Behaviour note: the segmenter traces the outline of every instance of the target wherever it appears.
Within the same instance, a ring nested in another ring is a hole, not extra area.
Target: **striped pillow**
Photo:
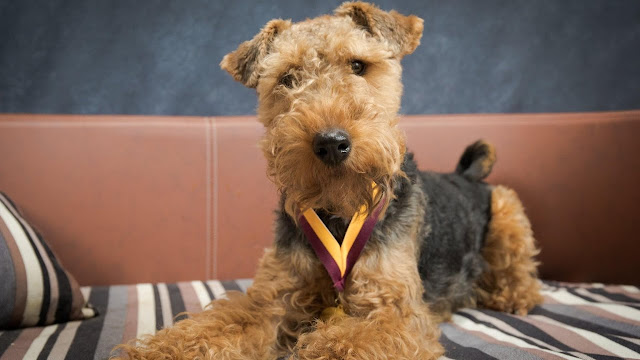
[[[42,238],[25,220],[18,211],[12,201],[4,194],[0,192],[0,329],[45,325],[55,323],[88,318],[96,315],[95,310],[87,305],[76,281],[61,265]]]

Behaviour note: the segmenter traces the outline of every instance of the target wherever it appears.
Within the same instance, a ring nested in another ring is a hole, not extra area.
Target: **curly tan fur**
[[[231,294],[229,300],[214,300],[206,310],[157,333],[120,347],[123,356],[130,359],[273,360],[285,355],[298,360],[375,360],[435,359],[443,354],[436,317],[425,300],[425,281],[418,263],[432,228],[427,215],[441,212],[428,207],[429,198],[411,156],[405,154],[405,136],[397,127],[402,92],[400,59],[419,46],[423,28],[423,19],[380,10],[371,4],[352,2],[341,5],[334,14],[296,23],[285,20],[272,20],[253,38],[223,58],[220,66],[243,84],[256,89],[259,97],[258,118],[266,126],[261,148],[267,160],[268,174],[282,194],[283,204],[277,225],[275,246],[265,252],[253,285],[246,294]],[[484,256],[490,269],[476,285],[479,304],[492,308],[523,314],[540,300],[532,257],[536,254],[530,227],[515,193],[500,186],[493,190],[492,215]],[[337,294],[329,276],[296,225],[296,213],[306,208],[321,209],[333,232],[344,232],[349,219],[364,204],[370,210],[384,197],[387,202],[381,222],[346,281],[345,291]],[[350,136],[350,154],[339,166],[326,166],[313,150],[313,136],[337,128]],[[480,141],[468,149],[468,158],[460,170],[475,187],[489,173],[496,157],[492,145]],[[475,304],[475,298],[461,300],[460,296],[473,296],[473,280],[468,280],[463,270],[441,276],[453,279],[446,293],[434,291],[446,310],[455,299],[456,307]],[[346,316],[317,320],[322,311],[340,302]],[[353,71],[353,61],[367,64],[363,73]],[[379,187],[379,197],[371,198],[372,181]],[[484,187],[484,204],[488,206],[488,187]],[[475,258],[481,259],[478,248],[472,248]]]
[[[303,331],[305,323],[310,325],[313,315],[326,306],[318,299],[322,293],[317,287],[330,289],[326,281],[296,276],[293,272],[292,261],[296,261],[295,257],[278,255],[274,249],[268,249],[262,259],[253,285],[245,295],[238,293],[229,293],[229,299],[214,300],[202,313],[190,314],[189,318],[178,322],[173,327],[162,330],[153,336],[148,336],[127,345],[120,346],[128,359],[273,359],[294,347],[288,340]]]
[[[303,359],[307,360],[332,359],[358,360],[389,359],[403,360],[416,359],[435,359],[443,354],[443,348],[438,342],[440,331],[431,313],[421,297],[424,291],[417,269],[415,241],[409,241],[391,249],[370,249],[355,266],[351,276],[349,288],[339,296],[344,307],[348,317],[330,319],[327,323],[318,320],[315,331],[300,336],[292,359]]]
[[[496,186],[492,192],[492,216],[482,253],[488,264],[489,268],[478,281],[478,301],[481,306],[491,309],[524,315],[536,305],[541,303],[540,286],[537,276],[537,262],[533,259],[539,252],[535,245],[535,241],[529,220],[525,214],[524,209],[515,191],[503,186]]]
[[[413,51],[420,41],[423,26],[422,20],[414,16],[406,17],[394,12],[388,13],[366,3],[346,3],[336,10],[336,16],[324,16],[293,24],[280,20],[273,20],[255,37],[224,58],[220,65],[236,78],[257,89],[259,99],[258,118],[268,128],[261,145],[268,164],[268,175],[286,196],[285,208],[292,216],[301,208],[321,208],[348,219],[364,203],[371,209],[379,199],[371,199],[370,186],[372,181],[379,185],[382,193],[391,188],[393,176],[399,173],[405,150],[404,136],[397,126],[402,88],[400,59]],[[352,152],[342,167],[326,168],[314,154],[311,147],[314,134],[330,128],[340,128],[351,134]],[[367,64],[364,76],[353,75],[350,63],[357,59]],[[291,76],[293,86],[286,87],[279,81],[286,75]]]

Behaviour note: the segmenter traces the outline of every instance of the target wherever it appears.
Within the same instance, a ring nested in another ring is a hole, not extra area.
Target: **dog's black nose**
[[[330,129],[316,134],[313,140],[313,150],[316,156],[326,164],[332,166],[340,164],[348,157],[351,149],[351,143],[348,133],[339,129]]]

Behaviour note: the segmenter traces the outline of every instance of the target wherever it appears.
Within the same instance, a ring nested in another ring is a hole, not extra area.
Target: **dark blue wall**
[[[243,87],[217,67],[222,56],[253,35],[270,19],[278,17],[299,20],[332,11],[341,1],[306,1],[108,0],[0,0],[0,112],[165,114],[170,115],[224,115],[253,113],[256,103],[254,91]],[[415,53],[405,59],[403,113],[541,112],[606,110],[640,108],[640,0],[406,0],[377,2],[383,8],[419,15],[425,19],[425,31],[422,44]]]

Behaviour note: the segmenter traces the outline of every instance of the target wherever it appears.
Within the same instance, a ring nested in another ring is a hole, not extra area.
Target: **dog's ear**
[[[234,51],[224,56],[220,64],[221,68],[228,72],[238,81],[251,88],[255,88],[258,83],[259,75],[258,71],[260,61],[268,54],[271,44],[278,34],[291,26],[291,22],[288,20],[275,19],[268,22],[263,28],[253,39],[244,42]]]
[[[423,19],[413,15],[405,16],[395,11],[386,12],[381,10],[374,5],[362,2],[345,2],[334,11],[337,16],[349,16],[355,24],[361,27],[367,31],[373,36],[388,43],[395,56],[404,57],[402,56],[410,54],[419,46],[423,30]]]

